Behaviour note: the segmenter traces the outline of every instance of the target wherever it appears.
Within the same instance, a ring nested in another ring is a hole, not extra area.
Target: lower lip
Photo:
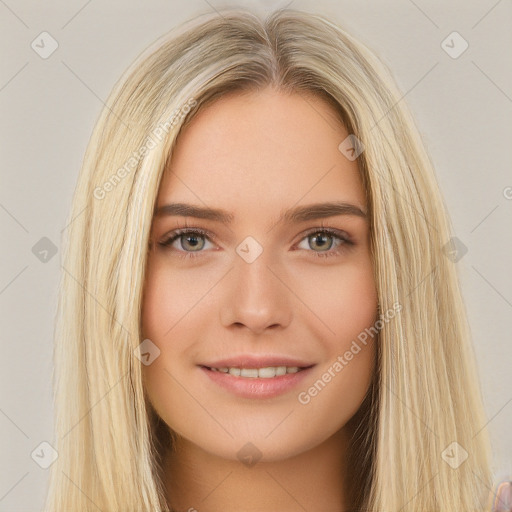
[[[235,376],[218,371],[214,371],[202,366],[199,368],[215,383],[238,396],[246,398],[271,398],[285,393],[296,387],[305,378],[309,375],[313,367],[306,368],[295,373],[291,373],[280,376],[269,378],[250,378]]]

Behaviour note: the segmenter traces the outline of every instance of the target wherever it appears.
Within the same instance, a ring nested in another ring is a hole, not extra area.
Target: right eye
[[[179,229],[172,231],[165,240],[159,243],[162,246],[175,249],[179,253],[185,253],[183,254],[178,254],[179,257],[196,257],[196,253],[205,252],[200,250],[203,249],[205,245],[205,240],[208,240],[213,237],[203,230],[195,228],[196,229]],[[172,246],[177,240],[183,249],[177,249]]]

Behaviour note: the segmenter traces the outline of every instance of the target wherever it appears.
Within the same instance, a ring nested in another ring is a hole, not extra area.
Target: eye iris
[[[197,249],[198,245],[198,239],[203,239],[203,244],[202,246],[199,241],[200,248],[198,249],[202,248],[204,244],[204,240],[202,236],[203,235],[187,234],[182,234],[180,238],[182,247],[185,249],[187,249],[186,245],[182,241],[187,240],[186,244],[187,243],[191,243],[188,241],[192,240],[192,250],[193,250]]]
[[[331,248],[332,244],[332,236],[328,234],[319,232],[309,236],[310,240],[315,240],[314,244],[315,243],[318,243],[319,238],[320,239],[325,241],[326,237],[331,239],[331,243],[327,249],[327,250]],[[320,249],[324,248],[325,250],[325,243],[323,246],[321,241],[320,244],[321,244]]]

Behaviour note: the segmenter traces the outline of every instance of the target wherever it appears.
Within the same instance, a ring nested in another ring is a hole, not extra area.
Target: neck
[[[309,450],[284,460],[263,462],[258,462],[253,466],[249,467],[236,460],[223,459],[206,451],[179,436],[174,448],[165,457],[165,483],[169,504],[173,511],[224,512],[228,510],[242,510],[246,512],[266,512],[271,509],[289,512],[300,510],[321,510],[325,512],[342,512],[349,509],[348,496],[345,488],[347,480],[347,451],[352,432],[348,425],[319,445]]]

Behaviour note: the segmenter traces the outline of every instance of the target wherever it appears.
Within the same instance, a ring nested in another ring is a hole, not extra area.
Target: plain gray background
[[[59,1],[40,3],[30,1],[0,0],[0,36],[2,40],[0,83],[2,182],[0,192],[0,216],[2,243],[0,274],[2,337],[0,421],[1,447],[0,512],[41,511],[49,471],[38,467],[30,455],[42,441],[52,442],[52,339],[60,261],[60,244],[75,183],[89,136],[107,95],[124,70],[148,45],[181,22],[202,13],[229,6],[251,6],[260,12],[287,5],[289,1],[222,2],[217,0],[171,1]],[[414,114],[435,165],[457,236],[468,250],[458,263],[470,320],[494,452],[494,471],[497,479],[512,475],[512,345],[509,326],[512,310],[512,274],[510,270],[512,242],[512,114],[512,72],[509,52],[512,47],[512,6],[509,0],[454,1],[414,0],[373,1],[339,0],[310,2],[295,0],[290,7],[327,15],[373,49],[391,69]],[[59,43],[56,51],[44,60],[30,45],[45,30]],[[470,46],[455,59],[441,45],[456,30]],[[57,252],[44,263],[33,253],[44,236],[54,244]]]

